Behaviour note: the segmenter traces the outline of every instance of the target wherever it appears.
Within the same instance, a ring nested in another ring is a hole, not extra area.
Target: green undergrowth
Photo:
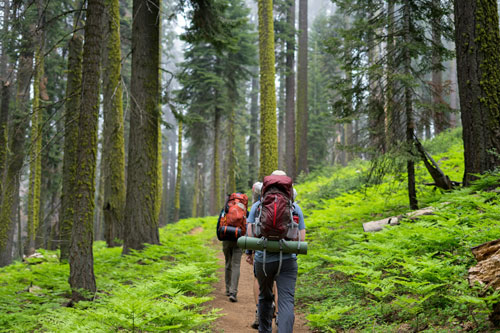
[[[127,256],[121,256],[121,248],[107,249],[104,242],[96,242],[94,248],[94,267],[98,290],[94,302],[80,302],[72,307],[68,307],[70,292],[68,281],[69,268],[67,264],[59,264],[55,251],[40,251],[43,257],[39,258],[31,258],[25,263],[17,263],[0,269],[0,332],[27,332],[31,331],[52,332],[180,332],[194,331],[199,332],[209,332],[211,323],[218,315],[216,310],[208,309],[203,305],[209,298],[218,265],[215,250],[205,245],[213,238],[213,218],[183,220],[160,230],[160,238],[162,245],[153,245],[140,252],[135,252]]]
[[[447,193],[423,184],[432,182],[422,162],[416,166],[417,189],[420,208],[433,206],[436,213],[412,221],[404,218],[399,226],[387,227],[381,232],[364,233],[362,223],[409,212],[405,171],[387,173],[378,185],[364,183],[362,179],[369,171],[370,165],[357,161],[344,168],[331,170],[321,175],[311,176],[296,186],[299,194],[298,199],[306,215],[307,237],[310,251],[307,256],[299,256],[298,302],[307,315],[310,327],[320,332],[459,332],[464,331],[483,332],[489,330],[488,315],[493,303],[500,300],[497,294],[491,293],[481,296],[480,290],[469,286],[467,280],[468,269],[476,264],[469,248],[500,237],[500,211],[497,193],[482,189],[495,189],[500,175],[494,173],[484,177],[473,187]],[[463,173],[463,151],[459,129],[425,143],[426,148],[450,179],[460,181]],[[346,190],[337,193],[336,185]]]

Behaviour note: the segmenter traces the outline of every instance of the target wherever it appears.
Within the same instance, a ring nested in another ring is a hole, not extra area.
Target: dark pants
[[[272,308],[273,298],[273,286],[274,280],[276,280],[278,293],[278,301],[279,321],[278,332],[293,332],[294,320],[294,296],[298,267],[296,259],[288,259],[282,261],[281,271],[276,276],[280,262],[267,262],[265,265],[266,276],[263,270],[263,263],[255,262],[255,268],[257,277],[259,284],[259,303],[258,307],[259,317],[259,332],[272,332],[272,322],[273,312]]]
[[[242,249],[238,247],[236,241],[223,241],[223,251],[225,258],[225,275],[226,293],[228,293],[236,295],[238,291],[238,285],[240,273],[240,266],[242,254]]]

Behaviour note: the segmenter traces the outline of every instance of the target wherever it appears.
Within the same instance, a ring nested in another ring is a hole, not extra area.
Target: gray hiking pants
[[[226,293],[228,293],[236,295],[238,291],[238,285],[240,273],[240,266],[242,254],[242,249],[239,248],[236,241],[222,241],[223,248],[223,252],[225,257],[225,275]]]
[[[259,303],[258,307],[259,317],[259,332],[263,332],[268,333],[272,332],[272,326],[273,308],[272,310],[273,296],[272,290],[274,280],[276,280],[278,293],[278,332],[288,333],[293,332],[294,320],[294,298],[298,267],[296,258],[283,260],[279,275],[275,276],[278,270],[279,262],[269,262],[265,263],[265,269],[267,276],[264,274],[263,263],[255,262],[256,275],[259,283]]]

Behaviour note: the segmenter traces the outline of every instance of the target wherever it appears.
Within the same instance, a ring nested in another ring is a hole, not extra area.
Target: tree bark
[[[0,211],[0,267],[6,266],[12,262],[12,257],[13,235],[17,219],[21,170],[23,166],[26,130],[28,127],[27,119],[29,119],[29,99],[30,83],[33,70],[33,46],[31,40],[35,26],[30,25],[29,29],[23,33],[23,43],[19,59],[19,64],[17,76],[17,84],[16,109],[13,113],[10,128],[12,131],[9,148],[10,154],[7,160],[6,172],[3,193],[2,205]]]
[[[182,177],[182,144],[183,136],[182,134],[183,122],[180,117],[178,120],[178,131],[177,166],[177,174],[175,186],[174,213],[174,221],[179,221],[180,205],[180,193]]]
[[[434,116],[434,134],[437,135],[449,127],[446,115],[444,111],[446,106],[443,98],[443,94],[442,71],[436,67],[441,66],[440,48],[442,45],[439,23],[442,18],[434,13],[433,19],[431,23],[432,25],[432,37],[433,41],[432,62],[434,69],[432,72],[432,94],[434,110],[433,114]],[[433,7],[437,8],[440,4],[440,0],[433,0]]]
[[[278,154],[276,106],[275,71],[274,34],[273,11],[272,0],[258,0],[259,26],[259,50],[260,72],[260,112],[261,116],[260,121],[260,165],[259,178],[261,179],[265,176],[271,174],[278,166]]]
[[[212,194],[211,192],[212,200],[211,215],[216,215],[219,209],[221,209],[222,204],[221,201],[220,189],[221,185],[220,176],[220,170],[221,166],[220,164],[221,160],[219,156],[219,146],[221,122],[221,110],[218,108],[216,108],[214,118],[214,131],[213,154],[213,163],[212,186]]]
[[[78,123],[77,160],[76,181],[74,203],[74,216],[71,236],[69,256],[70,275],[69,280],[72,291],[72,300],[77,301],[88,299],[88,295],[83,294],[82,290],[92,293],[96,292],[96,284],[93,266],[93,219],[94,209],[96,157],[99,108],[100,66],[101,44],[101,23],[104,5],[102,0],[88,0],[85,27],[85,39],[83,50],[81,102]]]
[[[139,250],[144,248],[145,244],[159,244],[159,238],[157,205],[159,190],[158,186],[159,166],[158,160],[160,115],[159,100],[159,0],[133,0],[132,50],[131,107],[131,125],[130,130],[125,218],[124,241],[123,253],[128,254],[131,249]]]
[[[308,129],[308,53],[308,0],[299,0],[299,30],[297,82],[297,119],[296,142],[297,174],[304,173],[308,173],[308,145],[307,141]]]
[[[406,124],[406,142],[411,156],[411,151],[413,147],[414,131],[415,125],[413,115],[413,96],[411,87],[406,83],[404,89]],[[410,1],[406,0],[403,8],[404,22],[404,31],[405,35],[404,39],[405,43],[404,56],[404,70],[406,75],[411,76],[411,56],[409,46],[410,41],[411,15]],[[416,194],[415,177],[415,169],[414,162],[410,157],[407,162],[408,189],[410,209],[418,209],[418,203]]]
[[[499,104],[500,96],[500,73],[497,68],[500,61],[500,38],[497,2],[485,0],[471,1],[455,0],[455,29],[459,92],[464,144],[465,169],[463,182],[465,186],[470,185],[471,181],[478,177],[473,174],[480,174],[494,169],[500,165],[500,108]]]
[[[9,20],[10,12],[10,1],[4,1],[3,16],[3,28],[2,30],[4,38],[2,41],[2,49],[0,59],[0,86],[1,90],[0,111],[0,208],[2,203],[4,178],[5,173],[9,142],[8,138],[9,134],[8,128],[10,93],[10,86],[11,84],[7,68],[9,59],[7,50],[9,41],[4,37],[8,35],[10,24]]]
[[[83,37],[75,33],[69,43],[68,70],[66,93],[66,100],[64,118],[64,146],[63,165],[62,188],[60,217],[59,221],[60,261],[66,261],[69,257],[69,247],[73,223],[74,209],[74,199],[76,184],[77,154],[78,128],[78,115],[81,98]]]
[[[103,114],[104,118],[103,129],[103,147],[102,151],[104,188],[104,200],[103,204],[105,229],[104,236],[108,247],[118,246],[117,240],[123,240],[123,223],[126,191],[125,182],[125,159],[123,105],[122,98],[121,69],[120,17],[118,0],[105,0],[104,30],[105,39],[102,57],[103,63]]]
[[[43,110],[41,107],[40,88],[44,74],[44,35],[43,30],[38,30],[43,28],[44,18],[42,1],[36,1],[38,13],[38,20],[39,24],[35,38],[36,42],[35,61],[31,123],[31,141],[29,182],[28,203],[28,222],[26,243],[24,250],[27,256],[32,255],[35,251],[35,241],[40,222],[41,166],[42,158],[41,154],[42,142],[42,125]]]
[[[296,143],[295,130],[296,130],[295,115],[295,33],[296,35],[295,26],[295,0],[289,0],[289,6],[287,14],[287,21],[290,31],[286,46],[286,76],[285,80],[286,90],[286,103],[285,107],[286,111],[285,118],[286,137],[285,142],[285,159],[286,165],[285,172],[294,180],[296,176],[296,151],[295,147]]]
[[[256,75],[252,79],[251,94],[250,117],[250,127],[248,143],[249,147],[249,178],[248,185],[250,188],[257,179],[257,175],[259,167],[258,146],[258,133],[259,131],[258,126],[259,104],[258,106],[259,90],[259,82]]]

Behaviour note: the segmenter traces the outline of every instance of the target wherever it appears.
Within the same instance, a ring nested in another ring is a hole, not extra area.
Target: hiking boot
[[[230,292],[228,291],[226,291],[225,295],[228,296],[230,296]]]
[[[231,302],[237,302],[237,299],[236,294],[230,294],[229,299]]]
[[[251,326],[251,328],[256,329],[260,328],[259,327],[259,321],[258,310],[256,310],[255,313],[255,319]]]

